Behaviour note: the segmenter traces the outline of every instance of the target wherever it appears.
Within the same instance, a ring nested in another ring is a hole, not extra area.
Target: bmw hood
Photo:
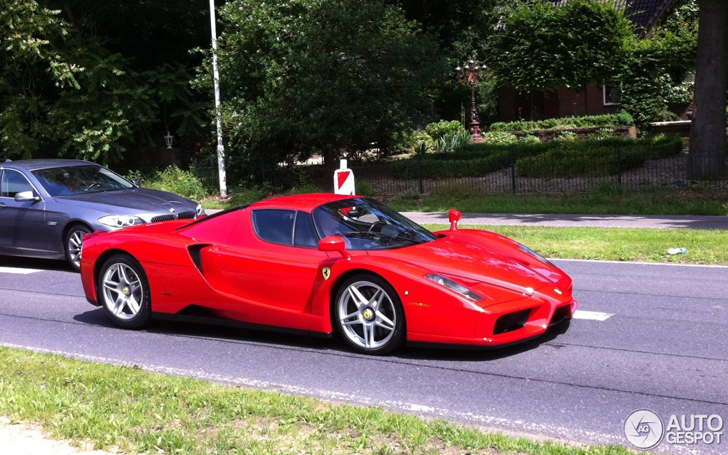
[[[58,196],[54,198],[60,205],[82,205],[89,209],[94,209],[106,213],[113,213],[120,212],[114,208],[122,208],[121,212],[131,214],[154,213],[154,214],[169,213],[194,212],[197,206],[196,202],[168,192],[143,188],[136,188],[132,189],[108,191],[68,196]]]

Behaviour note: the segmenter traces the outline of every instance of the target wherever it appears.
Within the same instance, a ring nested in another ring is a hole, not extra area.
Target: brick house
[[[497,112],[492,121],[510,121],[522,119],[534,120],[573,116],[608,114],[618,112],[619,84],[599,81],[587,85],[585,89],[576,90],[564,87],[549,91],[520,91],[510,87],[499,87]],[[601,0],[611,4],[623,13],[635,26],[635,31],[640,38],[648,37],[673,0]],[[565,3],[569,0],[556,0],[556,3]]]

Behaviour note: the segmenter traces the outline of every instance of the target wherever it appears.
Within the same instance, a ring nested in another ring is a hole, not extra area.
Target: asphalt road
[[[575,293],[580,302],[581,318],[553,330],[540,340],[492,352],[406,348],[389,357],[375,358],[354,354],[338,341],[158,321],[146,331],[126,331],[112,327],[103,310],[89,305],[83,297],[79,276],[69,271],[62,262],[0,258],[0,345],[55,352],[94,361],[138,365],[151,370],[357,403],[377,405],[517,433],[544,436],[579,442],[628,444],[624,436],[624,421],[633,410],[644,408],[657,412],[667,425],[671,415],[719,415],[728,424],[728,268],[569,261],[555,261],[574,277]],[[718,444],[693,446],[662,444],[655,451],[674,453],[728,453],[728,440]]]

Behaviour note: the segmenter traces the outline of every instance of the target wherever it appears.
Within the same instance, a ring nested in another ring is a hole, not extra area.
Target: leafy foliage
[[[551,2],[540,0],[533,2],[523,2],[503,19],[503,32],[496,35],[493,50],[493,70],[501,82],[521,90],[550,89],[558,86],[581,87],[593,80],[611,79],[618,74],[626,52],[626,44],[634,38],[628,20],[612,6],[591,0],[577,0],[556,6]]]
[[[170,166],[162,170],[154,172],[150,177],[146,177],[138,172],[129,175],[130,178],[140,180],[145,187],[155,189],[171,192],[191,199],[199,200],[205,197],[207,194],[202,184],[192,172],[179,169],[177,166]]]
[[[219,61],[224,102],[223,111],[225,127],[231,142],[230,161],[233,168],[259,161],[270,163],[307,157],[313,153],[321,153],[329,164],[340,154],[357,155],[375,147],[385,154],[392,150],[411,124],[412,113],[419,107],[423,85],[441,70],[435,42],[419,31],[416,24],[406,20],[400,10],[381,1],[350,0],[339,2],[304,0],[260,2],[252,0],[237,0],[226,3],[219,14],[226,31],[221,35]],[[198,87],[209,87],[212,82],[206,66],[200,71],[197,81]]]
[[[4,64],[0,67],[0,154],[7,158],[22,158],[57,156],[88,159],[108,164],[120,162],[133,148],[137,156],[160,144],[162,136],[174,117],[180,117],[179,129],[198,129],[207,122],[205,108],[187,86],[190,76],[183,68],[181,61],[189,61],[188,48],[174,48],[185,42],[185,38],[169,35],[164,29],[164,24],[191,18],[181,10],[195,11],[187,5],[175,10],[181,13],[175,17],[153,14],[160,11],[170,12],[171,0],[152,2],[138,1],[121,5],[83,0],[64,1],[62,12],[47,6],[57,4],[49,0],[0,0],[0,56]],[[166,63],[160,64],[159,53],[164,47]]]
[[[631,115],[625,111],[621,111],[616,114],[608,114],[587,116],[554,118],[534,121],[497,122],[490,125],[489,131],[513,131],[526,132],[536,130],[559,128],[581,128],[596,127],[619,126],[629,126],[635,124]]]
[[[633,43],[626,57],[620,80],[622,81],[622,92],[619,104],[634,117],[635,125],[643,132],[648,130],[650,122],[664,120],[668,113],[668,103],[676,101],[689,101],[689,96],[678,99],[680,92],[686,88],[684,82],[686,76],[694,69],[697,50],[697,34],[688,32],[677,34],[667,31],[661,31],[648,40],[643,40]]]
[[[646,139],[626,139],[612,138],[601,140],[587,140],[583,141],[561,140],[547,143],[477,144],[462,147],[452,154],[445,155],[435,154],[392,162],[392,174],[397,178],[439,178],[478,177],[516,165],[520,177],[562,177],[592,175],[610,175],[640,166],[647,160],[668,157],[679,153],[682,149],[682,139],[658,137]]]

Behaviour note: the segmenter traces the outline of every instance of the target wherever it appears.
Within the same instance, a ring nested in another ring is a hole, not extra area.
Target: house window
[[[618,105],[621,97],[621,91],[622,84],[614,82],[608,82],[604,81],[602,86],[603,90],[603,106],[613,106]]]

